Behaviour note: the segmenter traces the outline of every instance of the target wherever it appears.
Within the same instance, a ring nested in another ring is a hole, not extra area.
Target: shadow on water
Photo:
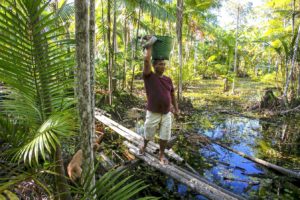
[[[300,199],[300,187],[295,180],[288,178],[240,156],[216,144],[204,144],[188,141],[183,137],[176,148],[188,162],[208,180],[248,199]],[[288,119],[278,120],[274,122],[267,122],[248,118],[223,115],[224,116],[206,116],[201,115],[193,117],[195,122],[200,121],[200,123],[188,128],[194,130],[195,134],[203,134],[214,140],[221,142],[234,149],[247,154],[290,169],[299,170],[300,164],[300,147],[299,120],[295,119]],[[167,187],[173,184],[171,179],[167,179]],[[178,185],[177,190],[184,190],[184,186]],[[184,197],[186,193],[178,193]],[[205,199],[200,195],[199,199]],[[195,195],[193,199],[198,199]]]

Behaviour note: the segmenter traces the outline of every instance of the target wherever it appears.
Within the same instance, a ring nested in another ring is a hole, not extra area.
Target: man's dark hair
[[[154,66],[159,62],[162,61],[165,61],[162,59],[155,59],[157,60],[152,60],[153,67]]]

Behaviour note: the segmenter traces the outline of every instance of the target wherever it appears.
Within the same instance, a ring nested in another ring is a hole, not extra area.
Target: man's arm
[[[151,72],[151,59],[152,47],[150,46],[151,47],[147,47],[144,52],[144,63],[143,74],[146,76],[150,74]]]
[[[176,99],[175,94],[174,92],[171,92],[171,96],[172,104],[174,107],[174,115],[176,116],[180,115],[179,114],[178,104]]]

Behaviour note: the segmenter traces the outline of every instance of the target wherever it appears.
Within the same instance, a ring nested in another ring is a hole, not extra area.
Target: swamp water
[[[182,138],[175,147],[177,152],[182,156],[204,177],[208,180],[226,189],[242,196],[248,199],[300,199],[300,183],[294,180],[288,178],[240,156],[216,144],[197,144]],[[251,156],[259,158],[290,169],[299,170],[300,166],[300,128],[299,120],[295,120],[297,119],[272,122],[260,121],[256,119],[252,119],[227,115],[202,117],[203,115],[197,115],[192,118],[196,121],[200,119],[202,126],[197,123],[187,129],[195,130],[193,134],[205,135],[212,140],[216,140],[234,149]],[[174,190],[180,195],[182,199],[207,199],[200,195],[190,195],[187,187],[181,184],[176,185],[173,179],[169,178],[166,182],[166,187],[170,190]]]

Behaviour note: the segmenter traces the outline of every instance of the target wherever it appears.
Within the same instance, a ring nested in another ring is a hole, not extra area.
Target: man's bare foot
[[[139,153],[138,151],[139,155],[144,155],[145,153],[146,146],[144,145],[142,145],[139,149]]]
[[[164,156],[163,156],[159,158],[160,164],[165,165],[169,164],[168,163],[168,159]]]

